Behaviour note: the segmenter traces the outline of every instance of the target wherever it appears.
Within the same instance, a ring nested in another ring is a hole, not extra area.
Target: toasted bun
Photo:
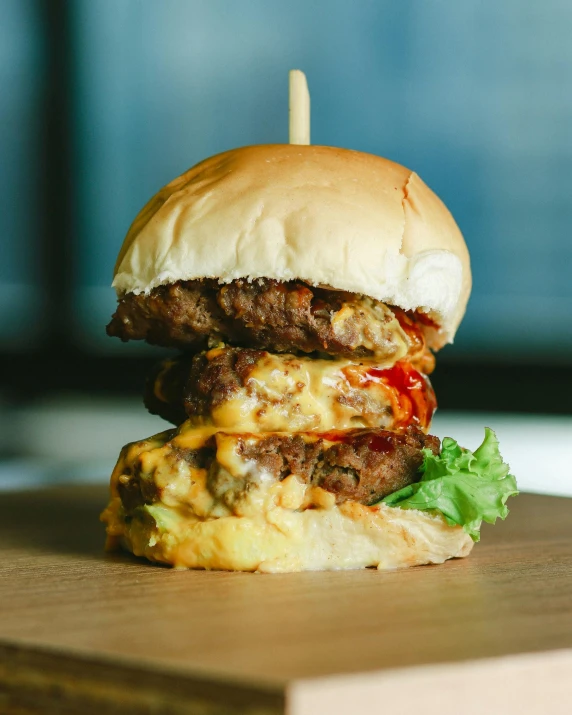
[[[335,495],[319,487],[309,485],[293,473],[280,482],[253,464],[235,449],[232,434],[187,428],[163,433],[124,448],[111,478],[111,501],[101,517],[107,524],[108,548],[123,547],[136,555],[177,567],[272,572],[312,570],[351,569],[373,566],[388,569],[442,562],[450,558],[467,556],[474,542],[462,528],[449,526],[441,516],[387,506],[382,503],[370,507],[351,500],[337,506]],[[206,470],[192,454],[194,450],[211,443],[213,435],[216,441],[216,461]]]
[[[290,145],[264,145],[235,149],[203,161],[164,187],[140,212],[128,232],[117,261],[113,285],[119,294],[148,292],[159,285],[199,278],[217,278],[224,283],[239,278],[299,279],[316,286],[322,285],[362,294],[406,310],[419,309],[430,314],[442,327],[442,335],[432,343],[451,341],[462,318],[471,289],[471,277],[468,253],[461,233],[447,208],[416,174],[395,163],[373,155],[330,147]]]

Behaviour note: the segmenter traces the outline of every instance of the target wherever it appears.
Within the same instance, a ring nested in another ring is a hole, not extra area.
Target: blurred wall
[[[0,302],[0,347],[25,345],[40,328],[41,319],[40,315],[41,297],[38,286],[40,266],[33,249],[40,233],[39,211],[41,167],[38,160],[41,150],[42,94],[45,77],[43,60],[44,46],[35,4],[32,0],[4,0],[0,9]]]
[[[414,169],[448,204],[466,236],[473,260],[474,290],[465,322],[450,354],[569,360],[572,355],[572,241],[568,238],[572,219],[572,41],[572,4],[563,0],[500,0],[491,4],[470,0],[339,0],[272,2],[265,0],[97,0],[68,0],[70,72],[65,80],[69,94],[73,197],[74,329],[78,340],[97,352],[115,349],[103,330],[116,299],[109,285],[117,251],[134,214],[159,187],[203,157],[243,144],[287,141],[287,71],[296,66],[307,72],[312,99],[312,141],[383,154]],[[38,288],[34,242],[40,239],[35,221],[35,161],[43,71],[43,38],[38,26],[39,4],[28,0],[3,0],[0,30],[0,154],[0,230],[3,260],[0,264],[0,297],[7,296],[19,312],[7,309],[8,300],[1,300],[0,335],[4,343],[33,339],[44,298]]]

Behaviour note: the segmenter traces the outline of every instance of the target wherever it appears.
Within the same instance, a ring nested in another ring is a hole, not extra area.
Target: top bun
[[[309,284],[358,293],[407,310],[418,309],[429,314],[441,327],[441,337],[434,336],[434,346],[452,339],[463,316],[471,287],[469,255],[461,233],[447,208],[416,174],[397,164],[374,155],[332,147],[296,145],[263,145],[235,149],[204,160],[161,189],[138,214],[126,237],[117,260],[113,284],[119,294],[148,292],[159,285],[200,278],[218,278],[222,284],[240,278],[299,279]]]

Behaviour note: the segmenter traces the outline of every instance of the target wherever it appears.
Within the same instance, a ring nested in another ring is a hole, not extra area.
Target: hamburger
[[[387,569],[439,562],[469,555],[482,522],[506,517],[508,497],[517,493],[515,480],[500,455],[495,434],[486,429],[484,443],[473,453],[447,437],[443,443],[429,432],[437,402],[429,378],[435,364],[434,353],[453,340],[472,290],[469,256],[463,237],[449,211],[418,175],[389,160],[356,151],[310,145],[265,145],[240,148],[206,159],[167,185],[140,211],[127,234],[116,263],[113,283],[119,303],[106,332],[123,340],[140,340],[177,351],[156,367],[146,384],[146,408],[174,425],[162,433],[124,447],[112,475],[110,501],[102,516],[107,528],[107,549],[123,548],[139,556],[178,567],[273,572],[371,567]]]

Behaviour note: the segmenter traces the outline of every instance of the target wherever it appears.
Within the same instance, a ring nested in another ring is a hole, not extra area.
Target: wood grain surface
[[[480,672],[505,673],[504,684],[513,678],[530,710],[516,703],[514,712],[533,712],[532,677],[524,678],[528,668],[548,679],[564,669],[572,674],[572,499],[525,495],[512,500],[508,521],[483,528],[482,540],[468,559],[395,572],[362,571],[264,575],[235,573],[178,571],[148,564],[127,554],[105,554],[98,514],[106,499],[106,490],[92,486],[0,494],[0,713],[203,713],[319,713],[319,703],[331,702],[323,712],[379,712],[374,696],[358,698],[379,686],[386,695],[399,683],[399,707],[392,714],[418,711],[401,678],[417,679],[430,671],[433,689],[456,668],[455,684],[466,684]],[[572,699],[572,680],[562,677],[556,682],[568,704]],[[475,686],[474,704],[485,695]],[[476,712],[498,712],[490,707]],[[432,711],[425,702],[424,715]]]

